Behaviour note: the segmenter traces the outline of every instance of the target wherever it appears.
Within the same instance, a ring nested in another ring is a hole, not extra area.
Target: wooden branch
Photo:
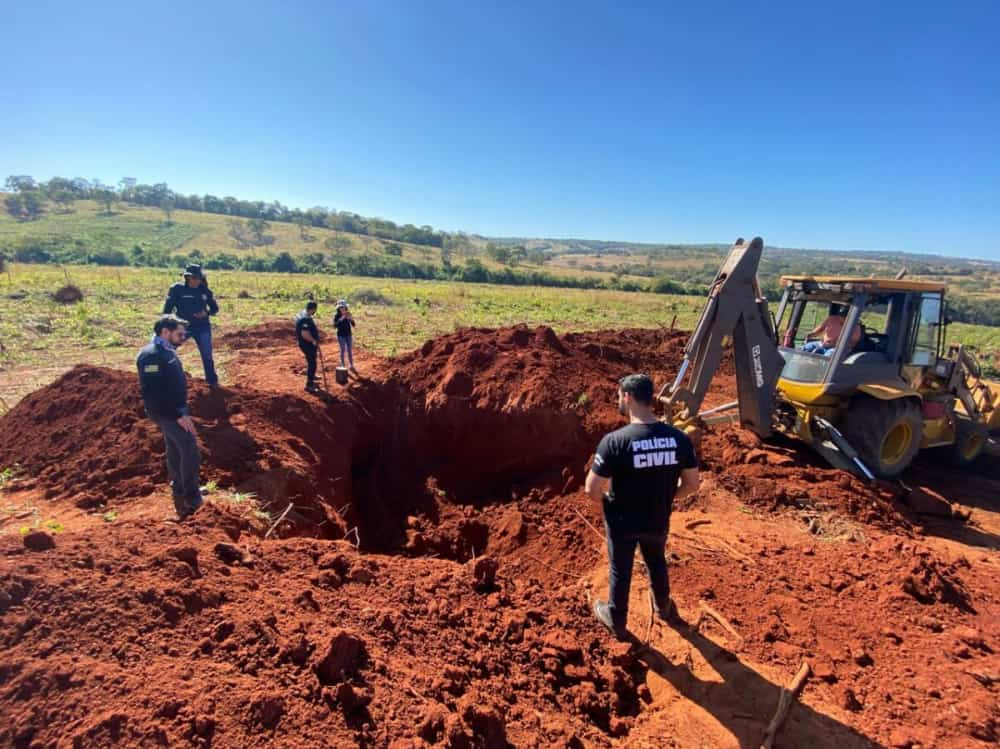
[[[705,616],[712,618],[733,638],[737,641],[737,646],[741,648],[744,642],[744,639],[731,623],[720,613],[711,607],[702,600],[699,604],[700,614],[695,624],[695,628],[698,629]]]
[[[778,706],[775,714],[765,732],[761,749],[773,749],[775,738],[791,707],[801,691],[810,673],[810,665],[804,660],[789,686],[781,689]]]
[[[711,524],[712,521],[709,519],[697,519],[688,522],[684,525],[686,530],[692,530],[696,527],[702,525]]]
[[[266,539],[270,537],[272,533],[285,518],[292,509],[294,504],[290,503],[282,513],[272,525],[266,533],[264,537]]]

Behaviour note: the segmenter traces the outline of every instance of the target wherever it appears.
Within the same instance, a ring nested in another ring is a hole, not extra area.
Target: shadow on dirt
[[[676,665],[661,652],[650,646],[640,645],[636,656],[647,668],[666,680],[687,700],[706,709],[739,743],[740,749],[757,749],[761,747],[765,729],[777,707],[782,687],[770,681],[739,660],[735,654],[718,645],[693,629],[682,627],[678,632],[723,678],[723,683],[700,680],[684,664]],[[873,749],[881,746],[840,722],[796,700],[779,732],[777,743],[782,746],[810,747],[814,749]]]

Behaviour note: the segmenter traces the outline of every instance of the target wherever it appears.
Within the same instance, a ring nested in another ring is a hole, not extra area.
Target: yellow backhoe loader
[[[758,237],[748,243],[737,239],[712,285],[701,317],[688,342],[680,372],[660,393],[668,421],[687,429],[728,418],[727,412],[738,408],[740,422],[765,438],[776,429],[808,442],[833,464],[874,479],[896,478],[923,448],[939,448],[960,466],[972,463],[985,448],[991,430],[1000,429],[1000,383],[985,380],[976,359],[961,345],[947,345],[943,284],[895,278],[794,275],[781,278],[783,293],[775,315],[771,314],[756,277],[764,242]],[[710,382],[728,346],[732,346],[739,400],[707,411],[700,410]]]

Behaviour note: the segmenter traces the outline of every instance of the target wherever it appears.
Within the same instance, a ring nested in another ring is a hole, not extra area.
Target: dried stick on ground
[[[700,613],[694,627],[699,630],[702,620],[707,616],[713,619],[720,624],[726,632],[736,640],[739,647],[743,647],[744,639],[731,623],[720,613],[702,601],[699,604]]]
[[[775,714],[765,732],[761,749],[772,749],[776,736],[788,713],[793,703],[802,689],[810,673],[809,663],[804,661],[789,686],[781,689],[778,706]]]
[[[712,521],[709,519],[695,519],[697,520],[688,521],[685,525],[685,530],[692,530],[696,527],[703,525],[711,524]]]
[[[264,536],[265,539],[269,538],[270,536],[285,518],[294,506],[291,502],[271,526]]]

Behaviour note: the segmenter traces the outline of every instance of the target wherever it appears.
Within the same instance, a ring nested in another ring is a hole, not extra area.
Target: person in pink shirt
[[[807,337],[822,336],[819,340],[808,341],[802,348],[806,352],[829,356],[834,350],[842,332],[846,319],[846,308],[841,307],[829,315],[822,323],[809,333]],[[860,326],[855,326],[850,333],[849,345],[852,349],[860,341],[861,335]]]

